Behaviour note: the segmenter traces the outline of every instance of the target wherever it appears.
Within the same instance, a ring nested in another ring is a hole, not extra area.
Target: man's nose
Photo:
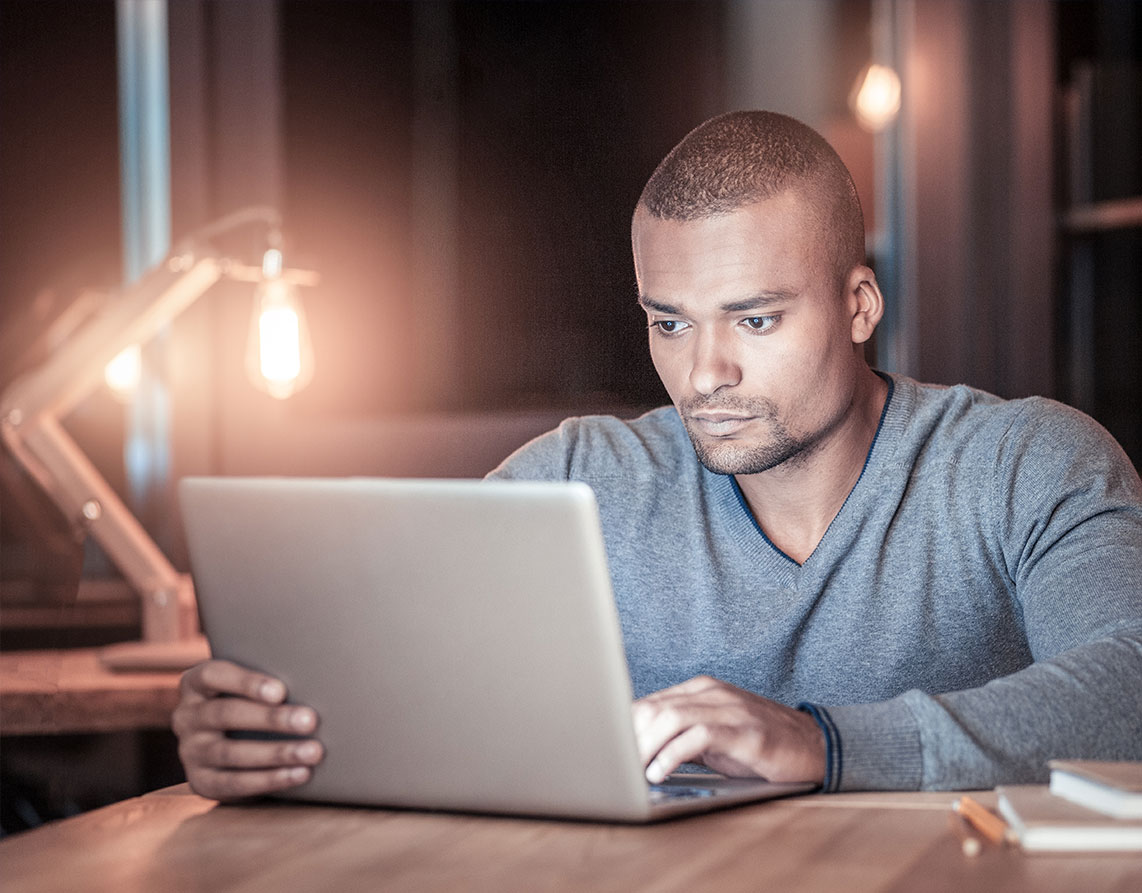
[[[707,396],[724,387],[733,387],[741,383],[741,368],[734,355],[733,344],[727,343],[729,339],[715,332],[707,332],[699,335],[694,341],[694,353],[690,376],[690,383],[697,393]]]

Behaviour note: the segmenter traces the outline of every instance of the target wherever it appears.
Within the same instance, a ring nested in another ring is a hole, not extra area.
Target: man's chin
[[[692,445],[701,464],[712,473],[724,475],[742,475],[762,473],[785,463],[806,452],[806,446],[782,431],[769,442],[758,443],[727,438],[723,439],[711,439],[693,431],[688,431]]]
[[[781,464],[791,458],[789,453],[756,445],[737,445],[726,443],[712,445],[702,441],[692,441],[698,458],[702,465],[712,473],[724,475],[753,474],[761,473]]]

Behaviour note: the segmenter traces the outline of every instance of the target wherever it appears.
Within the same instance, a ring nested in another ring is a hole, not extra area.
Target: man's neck
[[[815,549],[859,478],[875,436],[888,391],[888,385],[870,369],[860,375],[850,410],[840,423],[808,456],[790,461],[760,474],[735,476],[756,521],[774,545],[799,564],[803,564]]]

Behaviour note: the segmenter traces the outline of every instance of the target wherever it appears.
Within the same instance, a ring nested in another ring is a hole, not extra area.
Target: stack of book
[[[1142,762],[1105,762],[1085,760],[1054,760],[1049,763],[1051,774],[1049,786],[1001,786],[997,788],[999,810],[1010,826],[1012,835],[1025,851],[1142,851]]]

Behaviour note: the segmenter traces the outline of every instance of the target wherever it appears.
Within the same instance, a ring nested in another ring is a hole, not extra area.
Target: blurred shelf
[[[8,630],[34,630],[66,628],[138,627],[141,621],[140,600],[124,580],[81,580],[77,591],[76,586],[40,584],[19,580],[0,581],[0,626]]]
[[[1142,227],[1142,197],[1098,202],[1090,204],[1073,206],[1063,214],[1063,226],[1069,233],[1076,234],[1106,231],[1136,227]]]

